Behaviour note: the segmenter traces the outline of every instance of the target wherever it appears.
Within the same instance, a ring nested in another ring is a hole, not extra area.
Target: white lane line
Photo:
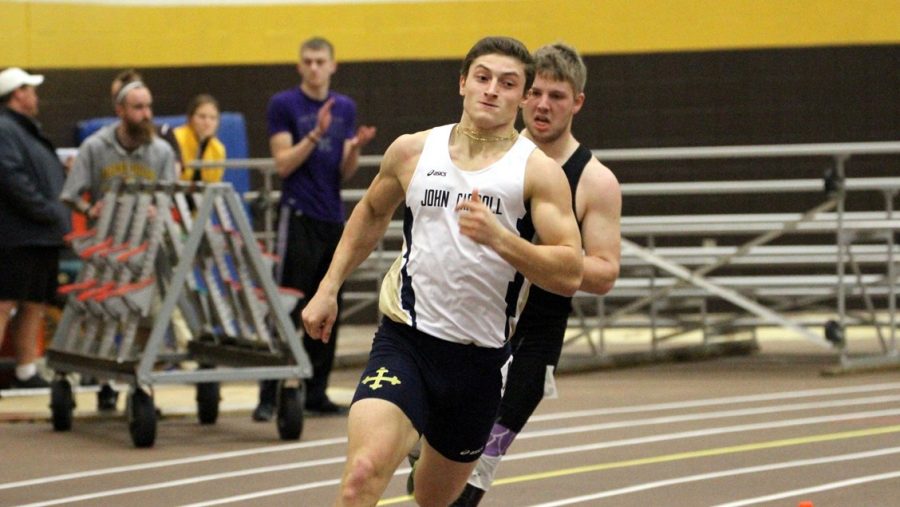
[[[686,476],[640,484],[612,490],[558,500],[551,502],[537,504],[531,507],[556,507],[645,491],[652,489],[700,481],[793,468],[811,466],[877,457],[900,453],[900,447],[894,447],[883,449],[824,457],[745,467],[728,470]],[[805,493],[814,492],[815,488],[806,488],[774,495],[720,505],[715,507],[738,507],[746,505],[790,497]],[[894,472],[890,474],[881,474],[897,476],[900,472]],[[839,483],[830,483],[826,486],[831,486]],[[877,480],[886,479],[891,477],[883,477]],[[850,481],[840,481],[846,483]]]
[[[84,494],[22,505],[18,507],[40,507],[72,503],[77,502],[154,490],[177,487],[212,481],[266,473],[271,473],[325,465],[339,464],[345,461],[345,457],[336,457],[290,464],[262,467],[200,476],[157,483]],[[327,485],[332,481],[322,481],[320,485]]]
[[[555,421],[572,418],[631,413],[673,409],[695,408],[706,406],[734,404],[811,397],[872,392],[900,389],[900,383],[881,383],[865,385],[805,390],[716,398],[683,401],[631,406],[584,410],[547,414],[535,415],[530,418],[529,422]]]
[[[782,421],[775,423],[764,423],[686,432],[633,439],[598,443],[592,445],[546,450],[533,453],[527,453],[508,455],[504,460],[515,460],[550,455],[557,455],[602,448],[642,444],[653,441],[672,440],[693,437],[701,437],[714,434],[729,433],[768,429],[778,427],[825,423],[835,420],[846,420],[893,416],[900,415],[900,409],[875,412],[863,412],[855,415],[849,414],[844,414],[838,418],[820,417],[800,419],[789,421]],[[336,479],[328,484],[321,482],[300,484],[295,486],[260,491],[248,494],[221,498],[203,502],[193,506],[208,506],[225,504],[245,500],[280,495],[325,486],[338,484],[340,480]],[[411,470],[407,467],[394,471],[395,476],[405,475]],[[59,499],[53,504],[64,503],[73,500],[69,499]],[[171,487],[168,483],[160,483],[156,486],[160,488]],[[54,505],[45,503],[32,506],[43,505]],[[342,461],[344,458],[334,458]]]
[[[732,404],[808,397],[883,391],[887,390],[900,389],[900,383],[881,383],[835,388],[803,390],[742,396],[705,399],[611,408],[538,415],[531,417],[529,422],[549,420],[551,421],[579,417],[640,412],[709,406],[720,404]],[[209,461],[277,452],[289,451],[311,447],[345,444],[347,438],[335,438],[295,444],[289,444],[213,454],[132,465],[84,471],[0,484],[0,490],[46,484],[46,483],[80,479],[104,475],[130,472]],[[539,432],[526,432],[518,438],[531,438]]]
[[[900,409],[887,409],[889,410],[861,412],[837,415],[812,417],[779,421],[695,430],[602,442],[597,443],[510,454],[503,458],[503,462],[580,452],[584,452],[610,448],[661,442],[664,441],[703,437],[733,433],[800,426],[815,424],[823,424],[869,418],[892,417],[900,415]]]
[[[112,474],[140,471],[151,469],[241,457],[268,453],[290,451],[309,448],[346,444],[347,437],[324,439],[307,442],[280,445],[211,454],[131,465],[84,471],[0,484],[0,490],[39,485],[55,482],[80,479]]]
[[[525,431],[518,436],[518,440],[543,437],[549,435],[553,436],[622,428],[660,424],[666,424],[719,418],[738,417],[806,410],[874,404],[888,403],[900,401],[900,395],[887,395],[862,398],[856,398],[818,402],[798,403],[713,412],[707,412],[624,421],[611,422],[569,427],[562,429],[555,429],[535,431]]]
[[[605,423],[593,425],[522,433],[518,438],[523,439],[537,438],[584,432],[679,422],[696,421],[756,414],[768,414],[807,409],[815,409],[891,402],[900,400],[900,395],[890,395],[840,400],[832,400],[816,403],[792,404],[727,411],[704,413]],[[292,451],[309,448],[343,444],[347,441],[345,437],[242,450],[155,462],[72,473],[0,484],[0,490],[41,485],[53,482],[82,479],[104,475],[130,472],[255,455],[276,452]],[[813,419],[819,422],[833,421],[835,416],[827,416]],[[645,443],[655,440],[630,439],[626,442]],[[676,434],[687,437],[698,432],[685,432]],[[514,460],[516,455],[507,455],[506,460]],[[744,425],[739,427],[753,429],[753,425]],[[863,412],[878,415],[882,412]],[[700,434],[705,435],[707,430],[700,430]],[[660,436],[644,437],[654,439]],[[545,451],[535,451],[541,454]]]
[[[858,477],[835,482],[828,483],[817,486],[797,489],[776,494],[733,502],[719,505],[714,507],[738,507],[750,505],[802,495],[842,488],[878,481],[891,479],[900,478],[900,471],[894,471],[885,473]]]

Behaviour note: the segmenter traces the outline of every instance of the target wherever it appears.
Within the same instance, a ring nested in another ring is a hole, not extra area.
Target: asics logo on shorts
[[[393,385],[402,384],[399,378],[395,376],[385,376],[389,371],[386,367],[381,367],[375,371],[377,372],[375,376],[367,376],[360,381],[364,384],[367,384],[370,389],[376,390],[384,386],[385,382]]]
[[[473,450],[465,449],[467,450],[460,451],[459,455],[462,456],[470,455],[474,455],[479,453],[483,451],[484,447],[484,446],[480,447],[480,448]]]

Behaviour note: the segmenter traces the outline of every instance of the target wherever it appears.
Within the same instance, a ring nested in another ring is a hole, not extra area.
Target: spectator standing
[[[370,126],[356,127],[356,105],[352,99],[330,89],[331,78],[337,69],[333,44],[324,38],[314,37],[303,42],[300,47],[297,68],[302,81],[299,86],[278,93],[271,98],[267,112],[270,148],[278,174],[282,179],[282,191],[277,252],[281,260],[277,277],[281,285],[298,289],[308,298],[315,292],[330,263],[344,226],[345,211],[340,195],[341,183],[354,175],[357,169],[360,150],[375,136],[375,128]],[[313,368],[313,376],[305,381],[306,399],[304,408],[313,413],[334,414],[346,411],[327,398],[326,390],[334,359],[337,339],[336,327],[329,342],[317,341],[304,334],[303,343]],[[277,384],[274,380],[261,381],[259,403],[253,414],[253,419],[259,421],[270,420],[274,412]],[[299,316],[307,301],[303,297],[292,311],[292,317],[299,327]]]
[[[0,72],[0,259],[0,343],[7,330],[15,343],[16,369],[12,386],[18,388],[48,387],[49,383],[38,374],[35,362],[38,356],[38,335],[43,322],[46,306],[56,295],[60,250],[64,246],[63,237],[69,230],[69,213],[58,199],[65,177],[65,169],[59,160],[51,143],[45,136],[36,120],[39,110],[39,100],[36,87],[43,83],[43,76],[30,74],[19,68],[12,67]]]

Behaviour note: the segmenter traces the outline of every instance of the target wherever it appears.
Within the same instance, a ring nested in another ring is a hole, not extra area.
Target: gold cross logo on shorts
[[[400,379],[396,376],[388,377],[384,375],[388,373],[388,369],[384,367],[380,367],[376,372],[377,376],[368,376],[363,379],[361,383],[365,384],[371,382],[370,389],[376,390],[382,387],[382,382],[388,382],[392,385],[397,385],[401,383]]]

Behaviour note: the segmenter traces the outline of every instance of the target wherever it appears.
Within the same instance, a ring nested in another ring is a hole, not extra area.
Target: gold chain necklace
[[[497,142],[510,141],[516,139],[518,135],[517,131],[513,129],[512,133],[504,136],[482,136],[475,130],[457,125],[457,131],[462,134],[471,139],[478,142]]]

